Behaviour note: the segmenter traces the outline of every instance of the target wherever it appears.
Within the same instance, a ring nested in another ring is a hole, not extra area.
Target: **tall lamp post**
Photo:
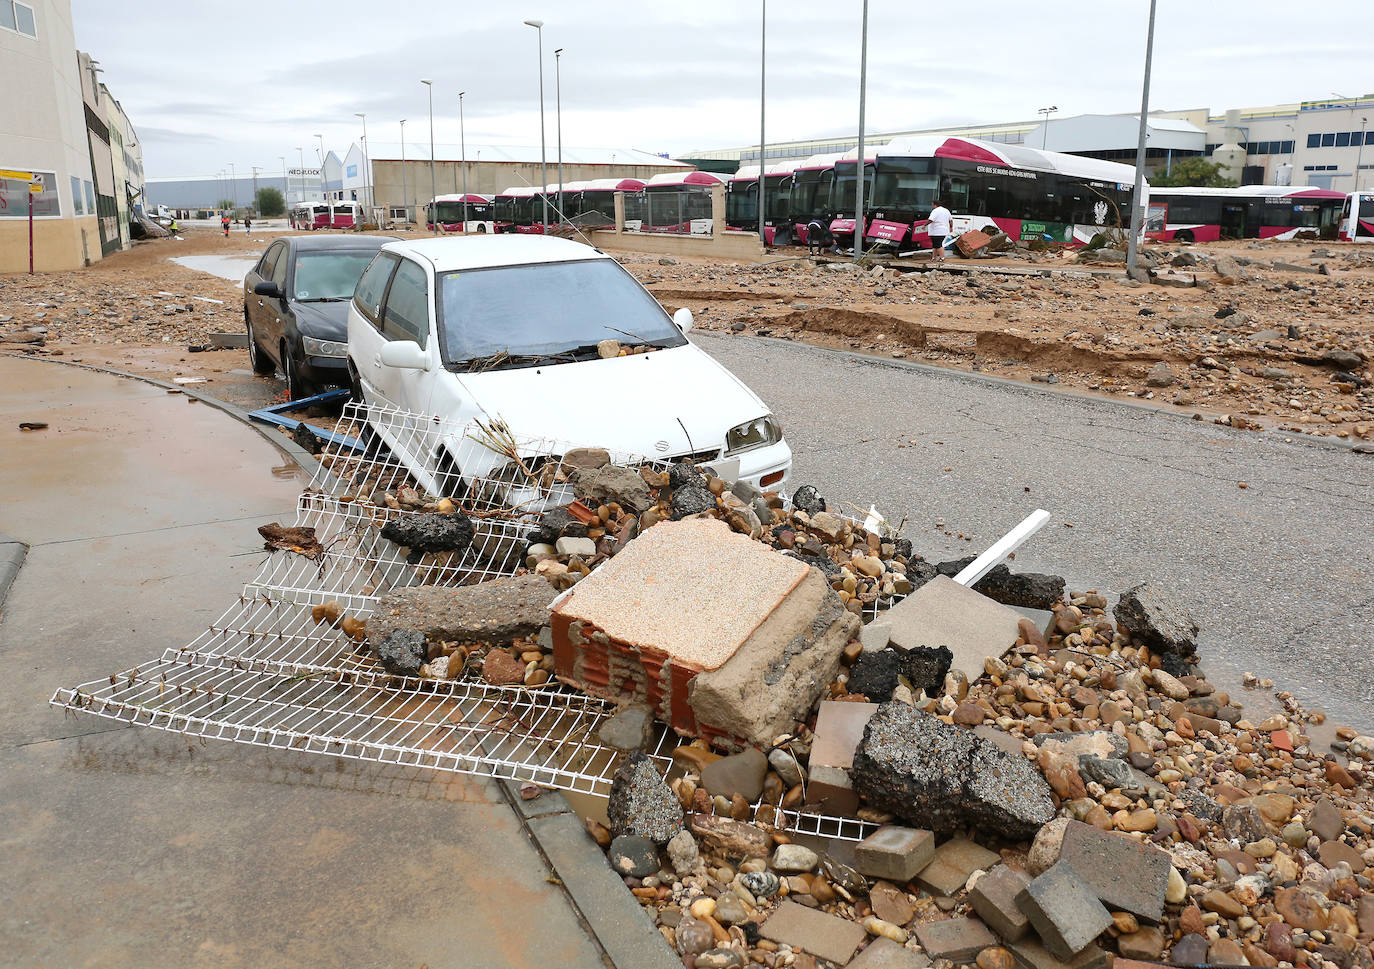
[[[304,165],[303,146],[297,146],[300,169],[300,175],[302,190],[302,204],[306,201],[306,194],[304,186],[304,181],[305,177],[304,170]],[[312,218],[313,221],[313,213]]]
[[[1146,145],[1153,42],[1156,8],[1156,0],[1150,0],[1146,55],[1144,69],[1141,108],[1140,112],[1133,195],[1131,201],[1131,215],[1126,267],[1128,278],[1135,274],[1137,257],[1137,239],[1140,232],[1144,210],[1140,203],[1146,154]]]
[[[362,146],[363,150],[364,202],[365,206],[370,210],[374,196],[372,189],[368,152],[368,148],[365,113],[354,113],[362,120],[363,134]]]
[[[564,211],[562,195],[563,187],[563,175],[561,129],[561,55],[563,48],[555,49],[556,67],[556,123],[557,145],[557,159],[559,194],[559,210],[560,224],[564,219]]]
[[[468,206],[467,197],[468,193],[467,170],[465,150],[464,92],[459,91],[460,111],[460,162],[462,169],[462,190],[463,234],[468,235]]]
[[[542,208],[543,226],[548,227],[547,173],[546,162],[544,111],[544,94],[542,68],[542,32],[543,20],[525,20],[524,24],[535,28],[538,36],[539,68],[540,112],[541,144],[541,187],[540,192],[543,204]]]
[[[758,190],[758,231],[760,242],[766,244],[765,223],[765,151],[766,147],[765,134],[765,103],[766,65],[766,0],[761,0],[761,53],[760,76],[760,150],[757,186]]]
[[[234,204],[234,209],[237,210],[237,197],[236,174],[235,168],[233,163],[230,163],[231,181],[231,198]]]
[[[1361,117],[1361,135],[1359,149],[1357,153],[1357,162],[1355,171],[1354,188],[1356,192],[1360,192],[1360,177],[1359,173],[1361,169],[1363,147],[1366,140],[1365,132],[1367,127],[1367,117]]]
[[[866,68],[868,13],[868,0],[863,0],[861,40],[861,61],[858,140],[857,151],[856,208],[854,259],[857,263],[863,255],[865,150],[864,145],[864,134],[866,95]]]
[[[328,195],[327,184],[325,177],[325,160],[322,134],[317,133],[313,136],[317,138],[319,145],[318,151],[320,160],[320,176],[322,200],[326,200]]]
[[[438,234],[437,204],[433,201],[437,196],[437,187],[435,171],[434,142],[433,113],[432,80],[428,79],[421,79],[421,83],[427,87],[429,99],[430,162],[431,178],[431,203],[434,207],[432,227],[434,233]]]
[[[253,194],[251,207],[255,215],[260,215],[259,209],[258,192],[258,174],[261,169],[257,166],[252,166],[253,190]]]
[[[1048,126],[1051,115],[1058,110],[1057,106],[1051,106],[1037,109],[1037,113],[1045,117],[1042,128],[1042,150],[1046,150],[1047,142]]]
[[[286,160],[285,156],[278,156],[282,164],[284,186],[283,184],[283,201],[285,206],[289,209],[289,182],[286,164]]]
[[[402,184],[403,219],[405,223],[409,224],[409,208],[406,172],[405,144],[404,129],[406,119],[400,119],[401,141],[401,158],[402,166],[401,170]]]

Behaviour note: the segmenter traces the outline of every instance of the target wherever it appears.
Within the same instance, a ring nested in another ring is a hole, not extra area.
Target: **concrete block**
[[[1045,948],[1058,959],[1068,960],[1083,950],[1113,923],[1111,915],[1094,894],[1084,883],[1080,873],[1062,860],[1027,885],[1017,897],[1017,905],[1027,916],[1039,935]]]
[[[1094,944],[1089,946],[1069,960],[1060,960],[1047,951],[1041,942],[1033,936],[1029,936],[1008,946],[1015,958],[1018,969],[1105,969],[1108,963],[1106,952]]]
[[[891,643],[900,648],[948,646],[953,655],[952,669],[959,669],[972,681],[983,675],[986,658],[1002,656],[1017,640],[1020,615],[1017,611],[963,586],[944,576],[937,576],[884,614],[884,619],[892,625]]]
[[[931,863],[935,856],[934,834],[930,831],[889,825],[882,827],[855,847],[855,865],[863,875],[889,880],[899,884],[909,881]]]
[[[970,893],[970,901],[975,912],[1002,940],[1009,942],[1019,941],[1030,928],[1028,917],[1019,908],[1016,901],[1021,891],[1027,887],[1031,879],[1026,873],[1010,868],[1005,865],[999,865],[979,879]]]
[[[965,839],[954,838],[939,846],[935,851],[933,860],[918,874],[917,881],[935,894],[949,896],[957,894],[962,889],[973,872],[980,869],[987,870],[1001,861],[998,854]]]
[[[812,764],[806,791],[806,807],[824,808],[826,813],[842,815],[852,815],[859,807],[859,796],[854,792],[848,772],[840,768]]]
[[[847,770],[852,767],[855,752],[862,738],[865,726],[878,708],[877,704],[857,702],[823,701],[819,705],[810,758],[810,765],[823,765]]]
[[[1031,620],[1042,633],[1047,640],[1052,636],[1054,623],[1056,617],[1054,612],[1048,610],[1019,606],[1009,606],[1020,616]]]
[[[842,965],[847,963],[867,936],[866,931],[859,924],[813,909],[785,899],[760,927],[759,931],[764,938],[799,949],[813,956]]]
[[[1078,872],[1084,885],[1107,906],[1115,910],[1126,911],[1149,921],[1158,922],[1163,914],[1166,890],[1172,865],[1169,855],[1154,846],[1116,833],[1102,831],[1082,822],[1068,821],[1057,858]]]
[[[877,938],[846,966],[846,969],[927,969],[931,963],[927,954],[912,951],[886,938]]]
[[[933,959],[946,959],[956,962],[971,962],[982,949],[999,944],[996,938],[984,924],[976,919],[962,918],[953,918],[917,924],[916,935],[921,945]]]
[[[864,652],[877,652],[883,650],[889,644],[891,632],[891,624],[885,621],[875,620],[863,626],[860,631],[859,637]]]

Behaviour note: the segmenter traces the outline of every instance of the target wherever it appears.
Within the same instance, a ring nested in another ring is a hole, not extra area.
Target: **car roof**
[[[595,259],[611,259],[608,255],[592,247],[575,241],[540,235],[539,234],[485,234],[392,242],[384,247],[385,251],[429,262],[437,272]]]
[[[390,242],[394,241],[399,237],[376,235],[359,235],[326,235],[292,236],[286,237],[286,241],[299,251],[335,249],[374,250]]]

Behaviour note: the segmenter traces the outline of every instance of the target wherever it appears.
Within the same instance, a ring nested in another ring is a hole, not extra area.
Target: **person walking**
[[[927,233],[930,239],[932,247],[932,262],[944,262],[944,241],[951,233],[952,214],[949,209],[945,207],[941,199],[936,198],[928,218]]]
[[[229,237],[231,224],[229,216],[227,212],[223,212],[221,218],[221,225],[225,238]]]
[[[246,235],[251,233],[251,227],[252,221],[250,216],[245,215],[244,222]]]

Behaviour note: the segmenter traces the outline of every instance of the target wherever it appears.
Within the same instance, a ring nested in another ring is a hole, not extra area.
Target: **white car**
[[[596,446],[620,455],[670,461],[686,457],[764,490],[785,490],[793,455],[769,409],[747,386],[684,336],[693,321],[689,309],[680,309],[673,317],[612,257],[581,243],[546,236],[512,234],[393,242],[382,248],[358,281],[348,316],[348,368],[355,397],[371,406],[370,424],[422,485],[435,494],[453,494],[452,476],[466,483],[493,472],[509,458],[472,445],[484,428],[503,427],[521,440],[542,439],[555,449]],[[608,357],[607,340],[619,342],[626,354]]]

